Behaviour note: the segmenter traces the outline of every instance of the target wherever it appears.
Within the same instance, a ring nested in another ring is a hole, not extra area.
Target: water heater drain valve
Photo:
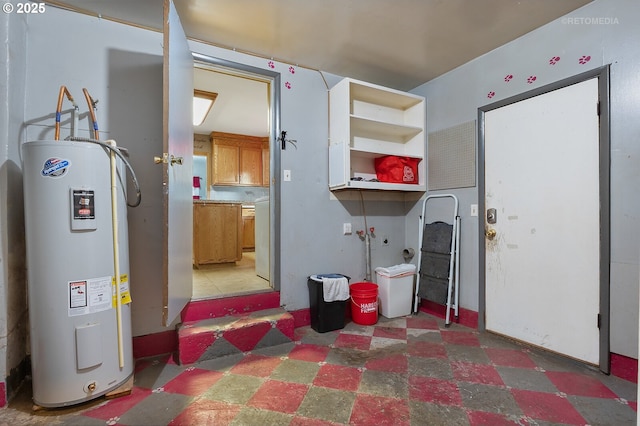
[[[95,381],[91,381],[87,383],[86,383],[83,388],[84,392],[89,394],[94,392],[96,391],[98,387],[98,383]]]

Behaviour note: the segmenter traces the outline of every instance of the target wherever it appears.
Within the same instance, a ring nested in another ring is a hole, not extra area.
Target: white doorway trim
[[[274,291],[280,291],[281,263],[280,249],[281,245],[280,233],[281,213],[280,207],[281,193],[281,184],[279,179],[281,167],[281,153],[279,148],[278,137],[281,131],[281,78],[280,73],[244,64],[213,57],[197,53],[192,53],[195,62],[219,68],[224,68],[236,73],[245,73],[262,77],[270,81],[270,125],[269,133],[271,176],[276,177],[269,186],[270,212],[270,283]]]
[[[599,159],[600,227],[600,248],[599,303],[600,308],[599,325],[599,369],[608,374],[610,370],[609,319],[610,305],[610,141],[609,66],[605,66],[542,87],[513,97],[478,108],[478,139],[479,143],[478,156],[478,198],[480,215],[478,224],[479,260],[479,330],[486,331],[486,263],[487,257],[485,241],[485,213],[487,208],[485,198],[485,113],[530,98],[594,78],[598,78],[598,91],[600,111],[599,134]]]

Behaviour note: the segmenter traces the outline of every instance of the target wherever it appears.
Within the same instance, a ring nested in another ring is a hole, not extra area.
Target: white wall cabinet
[[[346,78],[334,86],[330,91],[329,185],[331,190],[350,189],[366,189],[408,191],[426,191],[425,132],[425,98],[420,96],[364,82]],[[393,155],[420,159],[418,166],[418,184],[376,182],[375,158],[388,155]]]

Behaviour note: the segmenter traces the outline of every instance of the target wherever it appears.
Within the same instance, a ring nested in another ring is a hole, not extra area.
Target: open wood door
[[[164,39],[163,54],[164,58],[163,79],[163,205],[164,213],[163,236],[163,325],[168,326],[176,319],[192,296],[193,201],[192,192],[193,133],[192,124],[193,70],[193,59],[173,1],[164,0],[164,18],[163,23]]]

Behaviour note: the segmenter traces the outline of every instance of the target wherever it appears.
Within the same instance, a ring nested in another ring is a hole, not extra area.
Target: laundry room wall
[[[24,94],[27,83],[26,76],[27,59],[26,16],[2,14],[0,18],[0,51],[0,132],[0,325],[0,407],[4,406],[8,392],[11,398],[29,368],[26,359],[27,347],[26,343],[28,322],[26,279],[24,219],[20,143],[24,133]]]
[[[637,119],[637,112],[640,108],[640,98],[638,90],[640,86],[640,51],[637,47],[637,41],[640,37],[640,3],[624,0],[597,0],[581,8],[412,90],[428,99],[427,127],[429,133],[476,119],[479,107],[607,64],[611,65],[610,101],[611,105],[611,352],[636,358],[638,354],[638,294],[640,246],[640,220],[637,214],[640,206],[637,189],[640,184],[637,163],[640,152],[640,124]],[[452,191],[460,198],[462,222],[461,265],[461,307],[478,311],[478,226],[484,226],[481,211],[480,218],[470,216],[470,205],[478,203],[477,187]],[[407,237],[417,233],[415,217],[419,214],[416,206],[410,211],[407,221]]]

